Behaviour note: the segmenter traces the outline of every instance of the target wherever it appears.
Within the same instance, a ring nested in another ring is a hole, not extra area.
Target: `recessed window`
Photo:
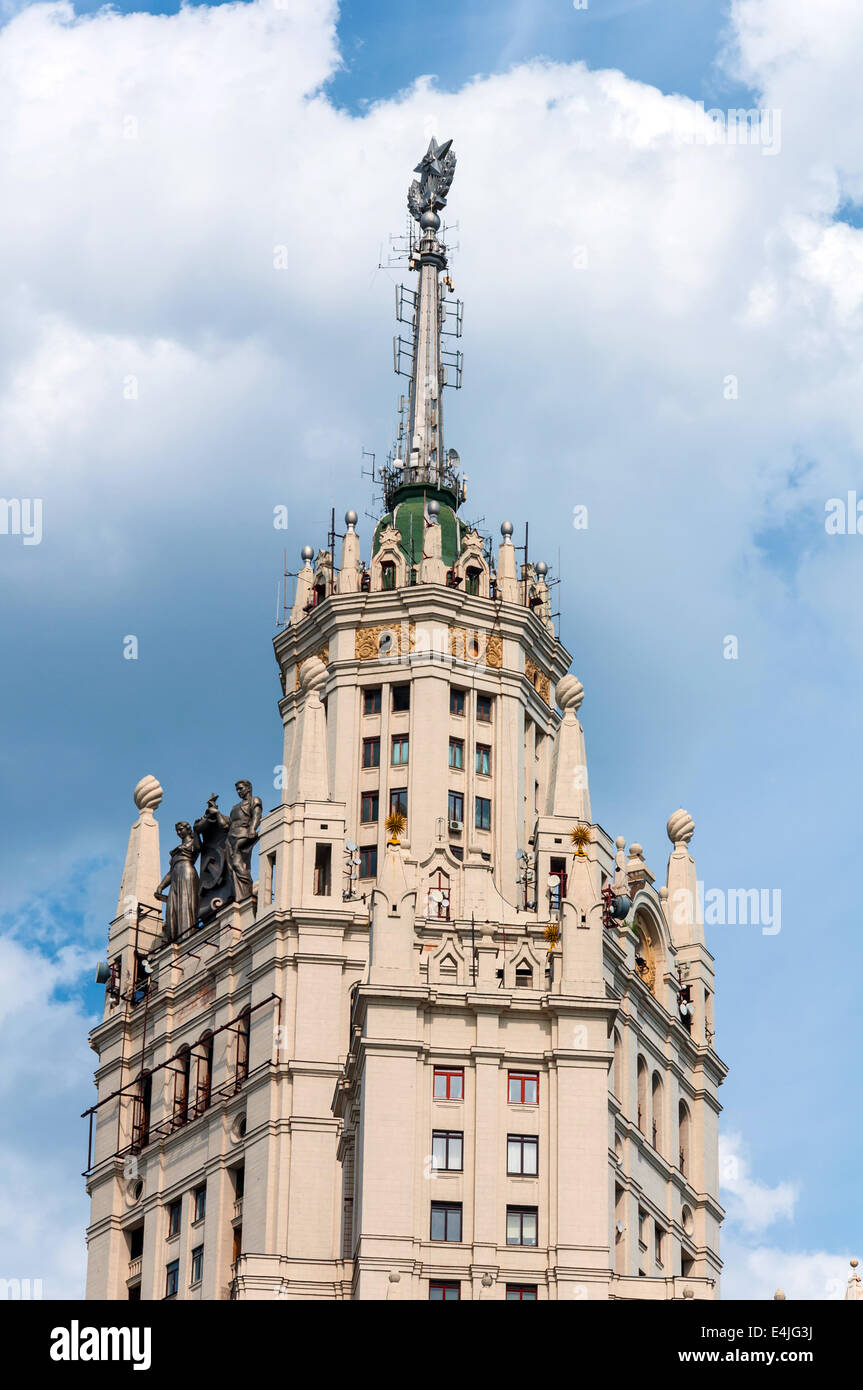
[[[451,715],[460,716],[464,716],[465,712],[466,692],[464,689],[450,688],[450,711]]]
[[[377,822],[379,817],[379,792],[371,792],[363,793],[361,799],[361,823],[368,824]]]
[[[508,1206],[506,1216],[506,1245],[536,1246],[538,1242],[538,1213],[536,1207],[514,1207]]]
[[[192,1249],[191,1256],[191,1278],[190,1282],[192,1286],[202,1282],[203,1272],[204,1245],[200,1245]]]
[[[212,1033],[205,1033],[197,1045],[198,1056],[196,1086],[196,1115],[200,1115],[210,1107],[211,1099],[214,1042]]]
[[[408,763],[409,759],[409,736],[406,734],[399,734],[392,737],[392,742],[391,761],[392,765],[404,765]]]
[[[663,1257],[666,1232],[656,1223],[654,1230],[654,1239],[655,1261],[661,1267],[663,1264]]]
[[[380,764],[380,740],[377,736],[376,737],[364,738],[362,742],[362,768],[377,768]]]
[[[189,1048],[185,1047],[179,1052],[174,1069],[174,1084],[173,1123],[177,1126],[184,1124],[188,1118],[188,1110],[191,1067],[191,1053]]]
[[[400,814],[406,818],[408,813],[408,793],[407,788],[391,788],[389,800],[389,814]]]
[[[381,713],[381,687],[367,688],[363,690],[363,715],[372,715]]]
[[[638,1215],[638,1238],[643,1248],[646,1248],[647,1242],[647,1232],[648,1214],[643,1210],[639,1208]]]
[[[250,1029],[250,1008],[246,1007],[239,1016],[237,1027],[236,1073],[235,1080],[238,1089],[248,1077],[249,1067]]]
[[[538,1104],[538,1073],[518,1072],[510,1071],[508,1077],[508,1099],[510,1104]]]
[[[476,771],[478,775],[490,776],[491,772],[491,746],[479,744],[476,747]]]
[[[507,1172],[511,1175],[538,1176],[538,1137],[534,1135],[509,1135],[507,1141]]]
[[[491,803],[490,799],[481,797],[475,797],[475,828],[479,830],[490,830],[491,826]]]
[[[453,1203],[431,1202],[430,1240],[434,1241],[460,1242],[462,1238],[462,1203]]]
[[[404,712],[409,710],[410,706],[410,684],[401,684],[392,686],[392,710],[395,712]]]
[[[461,770],[464,766],[464,741],[460,739],[450,738],[449,743],[449,767]]]
[[[441,1171],[463,1171],[463,1133],[459,1131],[434,1131],[432,1137],[432,1168]]]
[[[550,879],[557,879],[557,884],[550,883],[549,887],[550,909],[555,912],[559,909],[562,898],[565,898],[567,890],[567,866],[565,858],[554,857],[550,858]]]
[[[480,570],[476,568],[468,568],[466,572],[465,583],[465,592],[470,595],[478,596],[480,591]]]
[[[193,1212],[193,1221],[197,1223],[204,1219],[206,1210],[206,1187],[202,1186],[193,1190],[192,1196]]]
[[[331,872],[332,846],[328,844],[317,844],[315,851],[313,891],[315,896],[327,896],[331,894]]]
[[[178,1292],[179,1282],[179,1260],[174,1260],[167,1264],[166,1269],[165,1298],[167,1299],[176,1298]]]
[[[463,1100],[464,1092],[464,1072],[463,1068],[454,1069],[450,1068],[435,1068],[434,1075],[433,1095],[435,1100]]]
[[[360,846],[360,852],[359,878],[375,878],[377,875],[377,845],[373,846]]]
[[[448,817],[451,822],[463,823],[464,815],[464,797],[462,793],[450,791],[448,797]]]
[[[528,1285],[506,1284],[506,1301],[537,1301],[537,1286],[533,1285]]]
[[[179,1234],[181,1225],[181,1215],[182,1199],[176,1199],[169,1204],[168,1209],[168,1236],[172,1237]]]
[[[528,989],[532,987],[533,981],[533,973],[532,969],[528,964],[523,962],[517,966],[515,974],[515,984],[516,988]]]
[[[382,588],[385,590],[394,590],[396,586],[396,567],[394,562],[388,561],[381,562],[381,576]]]
[[[493,700],[491,696],[480,694],[477,695],[476,717],[479,722],[491,722],[492,716],[492,708]]]
[[[429,1285],[429,1301],[460,1301],[460,1284],[455,1282],[450,1282],[432,1281]]]
[[[142,1257],[143,1253],[144,1231],[143,1223],[128,1230],[127,1234],[129,1245],[129,1257],[131,1261]]]

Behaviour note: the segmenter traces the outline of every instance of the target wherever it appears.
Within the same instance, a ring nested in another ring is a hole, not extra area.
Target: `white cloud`
[[[799,1192],[798,1185],[784,1180],[771,1188],[752,1177],[742,1136],[736,1133],[720,1136],[720,1169],[721,1199],[725,1205],[729,1220],[746,1235],[759,1234],[778,1221],[792,1219]]]

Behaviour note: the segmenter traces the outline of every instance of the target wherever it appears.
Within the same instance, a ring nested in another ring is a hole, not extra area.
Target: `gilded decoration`
[[[550,705],[550,680],[531,659],[526,657],[525,662],[525,675],[545,703]]]
[[[355,659],[363,661],[375,660],[396,655],[406,655],[414,647],[415,623],[401,624],[386,624],[356,628],[355,636]]]
[[[502,668],[502,640],[499,633],[490,634],[480,630],[460,627],[450,627],[449,632],[450,654],[460,660],[475,661],[488,667],[498,669]]]

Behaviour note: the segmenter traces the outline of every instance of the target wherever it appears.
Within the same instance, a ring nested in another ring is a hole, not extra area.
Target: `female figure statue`
[[[167,902],[166,914],[165,941],[175,941],[198,923],[199,885],[198,875],[194,866],[200,852],[201,844],[198,834],[187,822],[179,822],[174,826],[181,843],[170,852],[170,868],[154,894],[158,900]]]

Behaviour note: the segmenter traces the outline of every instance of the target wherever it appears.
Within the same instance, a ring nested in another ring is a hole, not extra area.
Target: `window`
[[[331,870],[332,848],[331,844],[317,844],[315,851],[314,878],[313,891],[315,896],[329,896],[331,892]]]
[[[178,1126],[184,1124],[188,1118],[188,1107],[191,1065],[191,1053],[189,1048],[185,1047],[179,1052],[174,1069],[174,1088],[173,1123]]]
[[[514,1207],[508,1206],[506,1216],[506,1245],[536,1246],[538,1242],[537,1234],[538,1224],[538,1213],[536,1207]]]
[[[168,1237],[172,1237],[179,1234],[181,1225],[181,1217],[182,1199],[177,1199],[169,1203],[168,1210]]]
[[[200,1050],[197,1067],[196,1104],[196,1114],[200,1115],[209,1107],[211,1100],[212,1072],[214,1043],[212,1034],[207,1033],[200,1040],[198,1046]]]
[[[526,962],[522,962],[517,966],[515,974],[515,988],[531,988],[533,981],[533,973],[532,969]]]
[[[404,765],[408,763],[409,759],[409,736],[406,734],[399,734],[392,737],[392,744],[391,761],[392,765]]]
[[[449,920],[450,890],[449,877],[439,871],[435,880],[430,883],[428,893],[427,916],[434,919]]]
[[[192,1220],[196,1223],[204,1219],[206,1210],[206,1186],[202,1186],[193,1190],[192,1196],[193,1212]]]
[[[464,815],[464,797],[462,793],[450,791],[448,795],[448,816],[449,820],[454,822],[463,823]]]
[[[433,1131],[432,1140],[432,1166],[434,1170],[449,1171],[463,1171],[463,1133],[459,1131]]]
[[[559,910],[561,899],[566,897],[567,889],[567,864],[565,858],[551,857],[550,862],[550,877],[558,878],[558,885],[550,887],[550,907],[552,911]]]
[[[663,1086],[661,1078],[658,1072],[654,1072],[652,1080],[652,1129],[651,1134],[653,1146],[659,1153],[663,1152]]]
[[[643,1209],[639,1209],[638,1214],[638,1238],[641,1246],[646,1250],[647,1244],[647,1229],[648,1215]]]
[[[476,747],[476,773],[480,775],[490,776],[491,772],[491,746],[479,744]]]
[[[435,1241],[460,1242],[462,1238],[462,1203],[451,1203],[431,1202],[430,1240]]]
[[[492,716],[492,705],[493,701],[490,695],[477,694],[477,702],[476,717],[479,722],[491,722]]]
[[[143,1254],[144,1230],[143,1222],[137,1226],[133,1227],[127,1232],[129,1244],[129,1259],[133,1260],[141,1258]]]
[[[657,1223],[654,1230],[655,1258],[656,1263],[661,1267],[663,1264],[663,1256],[665,1236],[665,1232]]]
[[[640,1131],[646,1135],[648,1122],[648,1069],[644,1058],[640,1055],[637,1060],[637,1124]]]
[[[377,736],[376,737],[364,738],[362,742],[362,768],[376,768],[380,766],[380,740]]]
[[[378,792],[368,792],[362,794],[361,801],[361,823],[367,824],[377,822],[379,817],[379,796]]]
[[[202,1244],[192,1249],[191,1256],[191,1277],[190,1284],[193,1286],[201,1282],[203,1274],[203,1262],[204,1248]]]
[[[265,879],[267,895],[267,901],[270,905],[275,899],[276,871],[276,854],[267,855],[266,862],[266,870]]]
[[[449,768],[463,769],[464,765],[464,741],[456,738],[450,738],[449,743]]]
[[[464,1068],[455,1069],[445,1068],[435,1068],[434,1073],[433,1095],[435,1100],[463,1100],[464,1094]]]
[[[470,595],[478,596],[480,591],[480,570],[476,568],[468,568],[466,572],[465,588],[465,592]]]
[[[408,809],[408,795],[407,788],[394,788],[390,790],[389,805],[389,811],[391,815],[397,813],[402,815],[407,819]]]
[[[455,1282],[446,1282],[434,1281],[429,1283],[429,1301],[460,1301],[460,1284]]]
[[[179,1261],[175,1260],[167,1264],[166,1271],[165,1299],[168,1299],[177,1297],[179,1282]]]
[[[128,1299],[131,1301],[141,1301],[141,1284],[139,1282],[128,1287]]]
[[[678,1126],[679,1140],[679,1167],[682,1174],[686,1177],[689,1167],[689,1155],[691,1139],[691,1116],[686,1103],[680,1100],[678,1110],[679,1122]]]
[[[232,1264],[236,1265],[240,1258],[242,1253],[242,1224],[233,1228],[232,1253]]]
[[[508,1077],[508,1099],[510,1104],[538,1104],[538,1073],[516,1072],[510,1071]]]
[[[250,1028],[250,1008],[246,1007],[242,1012],[238,1020],[237,1029],[237,1047],[235,1083],[238,1089],[248,1077],[249,1065]]]
[[[466,693],[464,689],[450,688],[450,711],[451,715],[460,716],[464,716],[465,712],[465,699]]]
[[[381,687],[368,688],[363,691],[363,715],[367,716],[381,713]]]
[[[133,1102],[133,1121],[132,1148],[136,1152],[148,1144],[151,1112],[152,1092],[152,1076],[148,1073],[141,1077],[139,1085],[138,1093]]]
[[[537,1301],[537,1286],[533,1285],[524,1285],[506,1284],[506,1301]]]
[[[475,828],[479,830],[490,830],[491,814],[491,803],[490,799],[479,797],[475,797]]]
[[[508,1135],[507,1144],[507,1173],[513,1175],[537,1176],[538,1171],[538,1137],[526,1135]]]
[[[394,590],[396,586],[396,568],[394,562],[388,561],[381,562],[381,571],[382,589],[387,590]]]
[[[360,878],[375,878],[377,875],[377,846],[360,846],[360,859],[359,874]]]
[[[393,712],[404,712],[409,710],[410,706],[410,684],[401,684],[392,686],[392,708]]]
[[[244,1183],[245,1169],[243,1165],[233,1169],[234,1193],[235,1201],[241,1201],[244,1195]]]

